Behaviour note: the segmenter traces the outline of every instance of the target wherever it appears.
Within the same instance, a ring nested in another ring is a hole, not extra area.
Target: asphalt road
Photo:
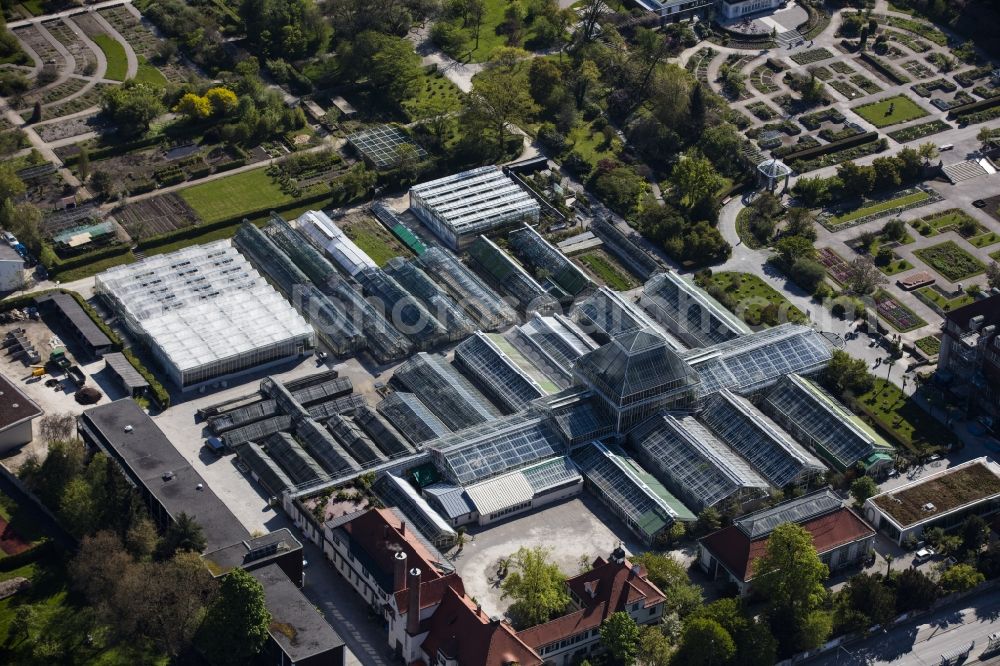
[[[974,662],[986,644],[987,635],[1000,629],[1000,593],[994,588],[944,607],[930,615],[926,615],[891,629],[886,633],[879,632],[860,643],[854,643],[801,663],[813,665],[855,665],[930,666],[940,664],[941,654],[976,641],[976,646],[971,653],[969,662]]]

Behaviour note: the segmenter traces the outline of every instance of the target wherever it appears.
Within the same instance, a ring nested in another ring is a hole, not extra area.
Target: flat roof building
[[[67,327],[76,342],[82,345],[88,355],[99,358],[105,353],[113,348],[113,342],[93,320],[90,316],[70,294],[63,292],[57,292],[35,299],[40,309],[54,313],[61,323]]]
[[[0,292],[11,292],[23,288],[25,284],[25,276],[24,259],[9,245],[5,241],[0,244]]]
[[[16,384],[12,382],[4,375],[0,374],[0,455],[32,441],[33,437],[32,424],[33,420],[43,414],[43,410],[22,391]]]
[[[249,538],[250,534],[178,451],[151,418],[130,397],[119,400],[84,411],[78,419],[78,430],[84,441],[101,450],[118,463],[127,478],[135,485],[146,502],[154,519],[165,528],[182,512],[193,518],[203,529],[209,552]]]
[[[541,207],[529,194],[495,166],[486,166],[417,185],[409,190],[411,211],[425,224],[451,249],[460,250],[472,243],[479,235],[521,222],[537,223]]]
[[[137,263],[110,269],[96,276],[95,291],[105,299],[130,331],[145,342],[173,382],[184,391],[265,365],[302,355],[313,347],[315,335],[312,329],[281,295],[271,287],[227,239],[147,258]]]
[[[149,383],[121,352],[104,354],[105,366],[116,378],[125,390],[129,397],[140,397],[149,389]]]
[[[985,518],[1000,512],[1000,465],[985,456],[958,465],[869,498],[864,505],[864,517],[886,536],[900,544],[912,536],[919,539],[925,530],[935,527],[951,530],[960,527],[969,516],[976,515]]]

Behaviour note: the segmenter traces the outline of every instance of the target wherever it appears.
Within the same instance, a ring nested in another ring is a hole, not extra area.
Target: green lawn
[[[123,254],[87,264],[79,267],[58,273],[58,279],[63,282],[69,282],[91,276],[113,267],[125,264],[133,263],[136,259],[134,255],[130,251]]]
[[[395,257],[409,257],[413,254],[401,243],[379,222],[373,218],[365,216],[352,221],[343,227],[345,234],[381,268]]]
[[[969,243],[978,248],[983,248],[1000,242],[1000,234],[991,231],[968,239]]]
[[[936,289],[931,286],[927,286],[917,290],[921,295],[929,301],[933,303],[942,311],[947,312],[971,303],[975,301],[974,297],[968,294],[963,292],[961,296],[951,299],[948,298]]]
[[[888,276],[892,276],[905,271],[912,269],[913,265],[905,259],[895,259],[888,264],[878,266],[883,273]]]
[[[961,248],[953,240],[915,251],[915,254],[932,268],[951,282],[955,282],[964,279],[983,273],[986,267],[982,262]]]
[[[598,248],[581,254],[576,257],[583,264],[602,282],[611,289],[618,291],[625,291],[638,286],[638,282],[623,268],[603,251]]]
[[[296,198],[282,191],[279,185],[266,172],[264,165],[260,168],[185,188],[179,191],[180,196],[191,206],[204,222],[209,223],[268,208],[274,208],[295,202]],[[314,193],[316,191],[302,192],[303,197]]]
[[[706,289],[712,286],[718,287],[724,293],[723,304],[750,325],[781,323],[785,321],[799,323],[808,323],[808,319],[802,311],[795,307],[781,294],[758,277],[749,273],[729,272],[718,272],[703,280],[701,286]],[[763,321],[763,310],[772,303],[779,308],[777,322]]]
[[[568,134],[568,141],[572,146],[572,150],[576,151],[593,166],[603,159],[616,159],[622,148],[621,141],[615,136],[609,146],[603,132],[594,130],[591,123],[581,122],[574,126]]]
[[[127,59],[125,49],[123,45],[109,35],[104,33],[92,37],[93,41],[97,44],[104,54],[107,60],[107,68],[104,78],[116,81],[124,81],[126,77],[128,69]]]
[[[847,223],[866,216],[919,202],[928,199],[930,195],[920,190],[903,196],[865,205],[834,217],[831,220],[832,224],[839,225]]]
[[[168,82],[164,75],[156,67],[151,64],[143,57],[139,55],[139,61],[138,70],[134,80],[142,83],[146,83],[158,88],[163,88],[167,86]]]
[[[473,62],[483,62],[487,60],[499,49],[508,45],[508,35],[497,30],[505,21],[505,13],[510,4],[509,0],[484,0],[484,12],[479,34],[478,47],[477,45],[471,21],[469,26],[460,29],[465,38],[464,50],[457,55],[466,57]],[[526,21],[523,30],[523,40],[518,46],[528,49],[536,35],[536,29],[533,24]],[[462,21],[459,17],[456,22],[458,26],[462,26]]]
[[[944,449],[954,437],[946,428],[901,391],[896,385],[881,378],[877,378],[874,388],[869,392],[860,396],[857,401],[859,406],[875,423],[884,432],[904,447],[914,453],[925,453]]]
[[[899,95],[876,102],[851,108],[855,113],[879,128],[920,118],[928,115],[928,112],[904,95]]]
[[[960,209],[953,208],[926,216],[912,222],[911,226],[926,238],[951,230],[959,231],[962,225],[971,222],[977,224],[978,234],[985,230],[975,219]]]
[[[929,356],[934,356],[938,355],[941,346],[941,342],[939,338],[935,336],[926,336],[919,339],[915,342],[916,347]]]
[[[424,72],[418,85],[416,95],[403,101],[402,106],[411,121],[432,117],[457,111],[461,108],[462,94],[461,90],[440,72],[428,73]]]
[[[993,260],[1000,261],[1000,250],[997,250],[989,255]]]

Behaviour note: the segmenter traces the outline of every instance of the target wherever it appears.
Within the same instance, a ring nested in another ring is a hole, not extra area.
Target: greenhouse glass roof
[[[690,416],[678,418],[669,414],[662,413],[642,423],[629,433],[628,440],[641,460],[658,474],[674,492],[689,499],[689,503],[698,510],[721,503],[746,489],[764,494],[770,485],[750,465]]]
[[[706,401],[699,417],[720,439],[736,451],[776,488],[784,488],[789,485],[804,483],[810,477],[824,472],[826,468],[822,463],[793,440],[791,436],[744,399],[733,394],[726,389],[709,397]]]
[[[613,339],[619,336],[654,327],[653,323],[642,311],[616,292],[602,286],[598,291],[574,306],[571,314],[585,332],[592,335],[596,332],[601,339]]]
[[[746,335],[706,348],[682,352],[681,356],[696,370],[701,379],[699,394],[703,396],[727,388],[738,393],[746,393],[768,387],[785,375],[792,373],[810,373],[824,368],[832,356],[832,347],[821,334],[808,327],[790,323],[785,324]]]
[[[425,442],[446,435],[452,431],[421,402],[417,396],[409,392],[396,391],[377,404],[376,408],[378,412],[414,445],[419,445]]]
[[[652,317],[687,344],[693,347],[702,347],[726,341],[752,332],[749,327],[703,290],[676,273],[669,272],[656,274],[644,285],[640,304]]]
[[[792,374],[783,378],[767,393],[761,407],[775,419],[797,434],[804,441],[840,471],[846,470],[874,453],[893,454],[894,448],[833,397],[808,379]]]
[[[779,525],[785,523],[803,523],[825,514],[840,510],[843,506],[843,500],[828,489],[824,489],[780,504],[773,507],[752,513],[735,520],[734,524],[752,541],[766,537]]]
[[[425,149],[411,139],[401,128],[391,125],[377,125],[364,131],[347,136],[348,142],[353,146],[377,169],[386,169],[398,165],[404,155],[404,150],[411,151],[417,160],[423,160],[427,158],[427,153]]]
[[[519,411],[524,408],[532,401],[547,394],[542,387],[515,364],[486,334],[478,331],[456,347],[454,353],[454,363],[471,380],[508,413]]]
[[[397,368],[391,381],[402,385],[407,390],[417,395],[423,403],[452,430],[457,430],[493,419],[498,414],[476,388],[441,357],[421,352]]]
[[[698,376],[668,345],[662,336],[648,328],[617,337],[610,342],[580,358],[576,363],[575,372],[615,404],[624,405],[648,397],[654,392],[664,393],[697,384]]]
[[[521,413],[493,420],[430,442],[425,445],[441,468],[456,483],[465,484],[516,469],[538,460],[559,455],[565,450],[564,442],[545,417]]]
[[[271,287],[227,239],[143,259],[136,263],[107,270],[96,277],[95,290],[110,297],[132,329],[144,331],[179,371],[189,370],[294,339],[312,340],[314,334],[311,328],[280,294]]]
[[[642,470],[628,459],[620,449],[594,442],[574,451],[573,458],[589,482],[598,488],[609,503],[620,511],[650,539],[677,520],[689,522],[695,520],[695,515],[680,501],[650,477],[644,478]],[[646,480],[654,481],[654,486],[647,484]]]

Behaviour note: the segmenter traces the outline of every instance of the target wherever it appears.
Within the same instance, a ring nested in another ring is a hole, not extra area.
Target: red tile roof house
[[[608,561],[598,556],[591,570],[569,579],[567,583],[575,610],[549,622],[518,632],[518,638],[535,650],[547,664],[560,665],[576,663],[585,656],[603,651],[598,630],[604,620],[614,612],[625,611],[639,624],[655,624],[662,619],[665,595],[646,578],[643,569],[626,561],[624,550],[619,546]]]
[[[406,664],[430,666],[506,666],[513,663],[522,666],[541,666],[543,660],[519,639],[508,623],[490,619],[465,595],[462,579],[440,555],[390,509],[373,509],[352,514],[327,522],[324,531],[324,552],[333,565],[361,596],[379,612],[387,622],[389,645]]]
[[[862,561],[867,558],[873,547],[876,532],[849,508],[845,507],[841,499],[829,490],[824,489],[739,518],[730,526],[717,531],[699,540],[699,566],[712,577],[728,579],[738,586],[741,595],[747,594],[751,588],[754,562],[765,553],[769,535],[778,525],[788,522],[799,524],[812,535],[813,544],[824,563],[833,571]]]

